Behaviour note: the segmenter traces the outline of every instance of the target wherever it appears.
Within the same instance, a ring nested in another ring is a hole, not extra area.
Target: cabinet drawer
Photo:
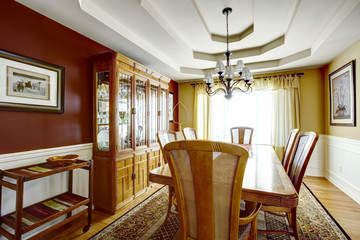
[[[139,155],[135,155],[134,159],[134,163],[136,164],[140,162],[147,161],[147,154],[145,153],[146,154]]]
[[[133,159],[134,158],[130,157],[129,158],[121,160],[118,160],[116,163],[116,165],[117,169],[127,167],[125,166],[129,166],[133,164]]]

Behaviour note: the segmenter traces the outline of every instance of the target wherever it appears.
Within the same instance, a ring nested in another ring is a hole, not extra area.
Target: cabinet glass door
[[[131,148],[131,76],[127,75],[128,74],[119,73],[119,100],[118,104],[119,114],[119,143],[118,150],[121,150]]]
[[[97,80],[96,81],[96,102],[97,112],[96,110],[97,118],[96,126],[97,134],[97,149],[103,151],[109,151],[109,107],[110,109],[109,102],[109,71],[102,72],[97,72],[96,75]]]
[[[156,143],[157,141],[157,136],[156,136],[158,129],[157,125],[158,109],[157,107],[158,103],[158,86],[150,85],[150,115],[149,119],[150,135],[150,144],[152,143]]]
[[[168,113],[166,106],[167,106],[167,91],[165,89],[161,89],[160,100],[160,130],[166,130],[167,128],[167,120],[166,122],[167,117],[166,117]]]
[[[135,138],[136,146],[141,146],[146,144],[146,113],[146,82],[141,80],[136,80],[135,104],[136,113],[135,114]]]

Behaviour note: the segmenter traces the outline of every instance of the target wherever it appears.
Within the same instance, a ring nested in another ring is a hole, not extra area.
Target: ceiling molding
[[[254,56],[258,56],[273,49],[283,45],[285,42],[285,37],[284,35],[272,41],[261,46],[256,47],[252,48],[237,50],[231,51],[232,53],[232,58],[242,58]],[[224,52],[216,53],[210,53],[198,52],[194,51],[192,56],[196,59],[206,60],[210,61],[214,61],[214,62],[220,59],[225,60],[226,58],[224,54]]]
[[[145,50],[151,54],[155,57],[171,66],[174,70],[179,71],[180,66],[165,54],[161,52],[151,44],[150,44],[144,39],[135,34],[131,29],[129,29],[127,25],[119,21],[110,14],[103,10],[100,5],[96,4],[90,0],[79,0],[81,10],[85,12],[96,19],[104,24],[119,34],[123,36],[135,44],[139,47]]]
[[[254,32],[254,24],[252,24],[246,29],[240,33],[231,35],[229,37],[229,43],[238,42],[244,39],[252,33]],[[211,34],[211,40],[214,41],[225,43],[227,42],[227,37],[223,35]]]
[[[246,66],[251,70],[262,69],[278,67],[288,64],[292,62],[300,60],[305,58],[311,56],[311,49],[306,49],[306,50],[299,52],[283,58],[279,59],[264,61],[254,62],[250,63],[246,63]],[[180,70],[183,74],[184,73],[199,75],[204,75],[208,71],[213,71],[214,68],[200,69],[191,68],[185,67],[181,67]]]

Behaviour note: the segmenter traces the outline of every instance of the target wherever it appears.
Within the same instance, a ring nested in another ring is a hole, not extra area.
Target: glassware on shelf
[[[131,76],[121,73],[119,75],[119,99],[118,103],[119,115],[119,144],[118,149],[121,150],[129,148],[131,148],[131,112]]]
[[[107,129],[103,129],[102,131],[101,129],[97,136],[97,141],[98,149],[104,151],[109,151],[109,130]]]
[[[160,130],[165,130],[167,128],[166,115],[168,111],[167,110],[166,104],[167,102],[167,90],[163,89],[161,89],[160,98],[160,113],[161,111],[160,120]]]
[[[135,106],[136,110],[135,119],[135,136],[136,146],[141,146],[146,144],[146,140],[145,136],[146,128],[145,130],[146,124],[146,82],[141,80],[136,80],[136,85]]]
[[[157,126],[158,112],[157,103],[158,105],[158,87],[154,85],[151,85],[150,88],[150,119],[149,117],[150,124],[149,122],[150,130],[150,143],[156,143],[157,141],[157,139],[156,134],[158,130]]]

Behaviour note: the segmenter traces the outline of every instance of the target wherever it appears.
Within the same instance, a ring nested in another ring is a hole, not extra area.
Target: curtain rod
[[[280,76],[284,76],[291,75],[298,76],[302,76],[305,74],[303,73],[297,73],[293,74],[282,74],[278,75],[274,74],[276,75],[265,76],[253,78],[256,79],[265,78],[269,77]]]
[[[293,74],[287,74],[273,75],[269,76],[257,77],[253,79],[267,78],[267,77],[282,76],[292,75],[296,76],[294,75],[298,76],[302,76],[305,74],[303,73],[297,73]],[[191,86],[193,86],[201,84],[206,84],[202,82],[198,83],[192,83]],[[219,82],[220,81],[215,81],[215,83]]]

